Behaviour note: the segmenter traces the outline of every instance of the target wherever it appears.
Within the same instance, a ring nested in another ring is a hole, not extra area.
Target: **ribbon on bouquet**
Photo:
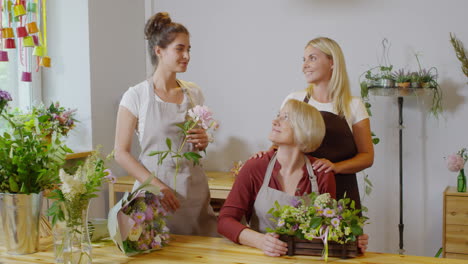
[[[323,241],[324,246],[324,250],[322,254],[326,263],[328,260],[328,239],[329,231],[329,227],[328,225],[325,229],[325,231],[322,230],[324,230],[324,226],[321,226],[320,229],[320,236],[316,236],[312,235],[313,238],[320,239]]]

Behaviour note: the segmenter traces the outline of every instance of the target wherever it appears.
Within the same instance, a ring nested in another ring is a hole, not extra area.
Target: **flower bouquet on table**
[[[103,181],[113,181],[114,177],[109,169],[105,168],[105,161],[111,159],[112,154],[108,155],[106,159],[102,159],[98,148],[86,160],[84,163],[79,165],[74,172],[68,173],[62,169],[60,172],[60,184],[46,196],[54,201],[48,211],[48,215],[52,217],[52,221],[54,240],[54,248],[57,263],[91,263],[91,248],[90,231],[88,227],[88,209],[91,198],[98,197],[97,193]]]
[[[465,164],[468,159],[468,152],[466,148],[463,148],[455,154],[449,155],[447,159],[447,166],[450,171],[455,172],[459,172],[459,174],[457,178],[457,191],[460,192],[466,192],[466,177],[464,172],[464,168]]]
[[[108,219],[108,229],[111,238],[122,252],[128,256],[149,252],[160,249],[168,244],[169,240],[169,229],[166,225],[166,212],[160,203],[162,197],[158,188],[150,183],[152,177],[150,177],[134,191],[130,193],[126,192],[121,200],[110,210]]]
[[[343,258],[350,257],[354,257],[359,254],[357,246],[357,237],[363,234],[363,227],[368,218],[360,215],[361,210],[355,208],[355,202],[347,198],[336,200],[332,198],[328,192],[317,196],[316,192],[311,194],[301,199],[293,200],[292,205],[281,205],[276,202],[274,207],[270,209],[269,213],[273,216],[272,220],[277,227],[273,229],[267,227],[267,231],[280,234],[280,239],[288,243],[288,255],[300,254],[301,255],[322,255],[327,262],[329,255]]]

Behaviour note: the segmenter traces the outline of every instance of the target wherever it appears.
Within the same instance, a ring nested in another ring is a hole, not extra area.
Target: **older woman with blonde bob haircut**
[[[304,154],[316,149],[320,146],[325,134],[325,124],[319,111],[307,103],[292,99],[287,101],[277,116],[272,122],[272,128],[268,138],[279,147],[266,153],[261,158],[248,160],[239,173],[231,191],[220,213],[218,220],[218,232],[234,242],[257,248],[263,251],[268,256],[281,256],[287,252],[287,244],[278,239],[278,235],[269,233],[265,234],[267,227],[274,228],[273,223],[269,220],[272,216],[267,213],[277,200],[281,204],[289,204],[295,198],[312,192],[323,193],[330,193],[332,197],[336,197],[336,186],[333,172],[318,171],[313,169],[312,164],[318,159]],[[241,223],[243,216],[249,223],[249,228]]]

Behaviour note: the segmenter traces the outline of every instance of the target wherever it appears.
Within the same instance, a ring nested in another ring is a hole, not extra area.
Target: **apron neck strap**
[[[276,160],[276,155],[277,153],[275,152],[272,157],[268,165],[265,175],[264,180],[262,186],[262,188],[264,188],[268,187],[271,177],[272,173]]]
[[[190,92],[189,90],[190,90],[182,81],[178,80],[176,80],[179,85],[184,93],[185,94],[186,94],[189,100],[191,107],[191,108],[195,107],[195,105]]]
[[[311,191],[317,193],[319,193],[317,178],[315,174],[311,163],[309,159],[305,154],[304,156],[306,167],[308,172],[309,178],[311,185]]]
[[[319,193],[317,178],[313,170],[311,163],[309,159],[305,154],[304,158],[311,185],[311,191],[314,192]],[[272,157],[269,163],[267,168],[262,186],[262,188],[267,188],[271,179],[272,172],[277,159],[276,156],[277,153],[275,152]]]
[[[309,92],[306,92],[306,96],[304,97],[303,102],[308,103],[310,99],[311,96]]]

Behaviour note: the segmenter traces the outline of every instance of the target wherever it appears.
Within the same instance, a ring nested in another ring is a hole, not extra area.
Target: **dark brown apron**
[[[329,160],[334,163],[353,158],[357,153],[357,149],[352,132],[345,118],[327,111],[320,111],[324,120],[326,128],[326,133],[323,141],[320,147],[313,152],[307,154],[317,158],[324,158]],[[355,173],[351,174],[335,174],[336,184],[336,189],[337,199],[343,198],[346,192],[346,197],[347,197],[355,201],[355,205],[357,209],[361,209],[359,190]],[[308,103],[311,96],[307,93],[303,101]]]

